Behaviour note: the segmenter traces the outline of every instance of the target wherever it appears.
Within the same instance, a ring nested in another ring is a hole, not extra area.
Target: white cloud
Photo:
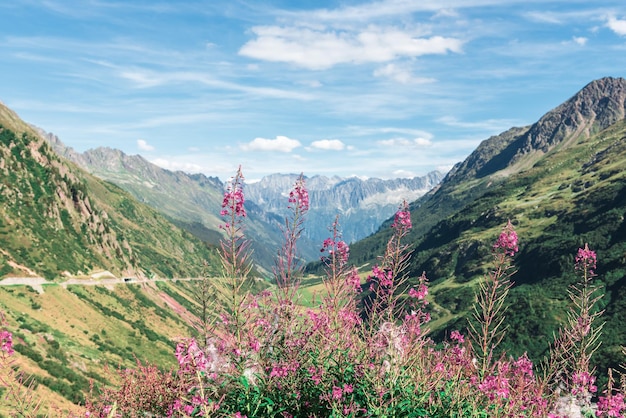
[[[573,39],[574,42],[579,45],[582,46],[586,45],[588,38],[584,37],[578,37],[574,36]]]
[[[207,171],[204,166],[187,161],[178,161],[171,159],[157,158],[150,161],[158,166],[171,171],[183,171],[189,173],[199,173]]]
[[[312,142],[310,146],[311,148],[325,150],[331,150],[340,151],[346,148],[345,144],[341,141],[336,139],[325,139]]]
[[[608,19],[607,25],[609,28],[617,34],[621,36],[626,36],[626,19],[624,20],[618,19],[612,16]]]
[[[372,62],[388,62],[400,57],[415,57],[428,54],[445,54],[449,52],[460,52],[463,43],[460,39],[437,36],[426,38],[410,31],[391,27],[370,26],[361,31],[336,30],[296,26],[258,26],[251,29],[257,38],[246,43],[240,50],[239,54],[252,58],[269,61],[289,63],[312,70],[324,70],[339,64],[351,63],[356,64]]]
[[[397,178],[413,178],[416,176],[414,172],[406,170],[400,169],[401,170],[396,170],[391,173]]]
[[[414,77],[409,69],[396,65],[398,64],[390,63],[374,71],[374,76],[379,77],[386,77],[391,79],[402,84],[418,84],[435,82],[437,80],[433,78],[426,78]]]
[[[289,138],[285,136],[278,136],[274,139],[256,138],[252,141],[246,144],[241,145],[240,148],[245,151],[275,151],[288,153],[301,146],[301,143],[297,140]]]
[[[148,142],[142,139],[138,139],[137,141],[137,145],[140,150],[145,151],[153,151],[155,148],[147,143]]]
[[[460,121],[456,118],[452,116],[444,116],[437,119],[437,121],[446,125],[458,128],[469,129],[474,129],[492,131],[503,131],[513,126],[519,125],[521,121],[510,119],[489,119],[481,121],[469,122]]]
[[[432,145],[432,143],[430,139],[422,137],[418,137],[413,139],[401,138],[395,138],[384,140],[378,141],[378,144],[387,147],[428,147]]]

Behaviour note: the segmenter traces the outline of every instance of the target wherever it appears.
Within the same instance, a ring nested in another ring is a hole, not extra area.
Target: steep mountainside
[[[43,139],[6,107],[0,105],[0,258],[2,262],[0,276],[9,274],[18,275],[39,274],[51,279],[62,274],[80,275],[103,269],[118,275],[182,277],[199,274],[204,259],[215,265],[215,252],[186,232],[174,226],[154,210],[140,203],[118,187],[95,178],[57,155]]]
[[[624,118],[626,106],[626,79],[606,78],[591,83],[562,105],[551,111],[530,127],[513,129],[483,142],[474,153],[452,170],[437,189],[412,203],[412,217],[415,227],[410,239],[415,244],[410,269],[416,277],[424,270],[433,283],[434,327],[440,330],[462,328],[478,282],[489,269],[491,244],[507,220],[512,220],[520,236],[520,252],[516,259],[517,272],[507,320],[510,328],[505,344],[512,354],[527,349],[534,358],[544,353],[555,329],[563,319],[568,300],[566,289],[577,279],[573,266],[575,251],[586,243],[598,253],[598,284],[607,292],[602,302],[607,322],[603,344],[597,358],[602,370],[608,365],[616,366],[621,361],[619,345],[626,341],[626,329],[623,325],[626,296],[626,124]],[[380,251],[389,232],[384,231],[353,246],[351,251],[357,263],[371,260],[373,254]]]
[[[363,238],[377,231],[383,221],[393,214],[403,200],[412,201],[423,195],[437,185],[443,176],[440,172],[434,171],[423,177],[417,177],[410,179],[399,179],[385,180],[374,178],[368,179],[315,176],[306,179],[310,200],[310,209],[305,227],[305,235],[318,245],[328,236],[328,229],[338,214],[345,242],[353,242]],[[282,215],[286,215],[286,208],[283,202],[299,175],[292,174],[274,174],[246,187],[247,196],[264,210]]]

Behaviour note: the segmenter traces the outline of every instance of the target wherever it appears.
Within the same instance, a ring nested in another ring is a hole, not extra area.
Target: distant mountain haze
[[[167,216],[175,223],[202,239],[217,245],[221,236],[218,227],[222,221],[219,217],[224,186],[218,178],[163,169],[137,155],[129,156],[118,150],[102,147],[79,153],[66,146],[55,135],[39,130],[57,152],[97,176],[113,183],[133,194],[138,200],[155,208]],[[310,196],[311,208],[307,216],[303,238],[299,244],[302,259],[308,261],[318,259],[320,245],[329,233],[328,229],[338,215],[344,240],[348,242],[354,242],[376,232],[383,221],[393,214],[402,200],[412,201],[437,185],[444,174],[433,172],[423,177],[387,180],[314,176],[305,180]],[[282,241],[281,227],[285,216],[288,216],[288,194],[299,175],[293,174],[274,174],[263,178],[257,182],[246,184],[244,190],[249,217],[246,227],[246,232],[253,243],[255,261],[269,272],[274,267],[274,258]]]

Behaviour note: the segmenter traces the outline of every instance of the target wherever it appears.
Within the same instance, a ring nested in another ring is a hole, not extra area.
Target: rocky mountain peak
[[[612,125],[626,117],[626,79],[607,77],[589,83],[572,97],[546,114],[530,127],[514,128],[483,141],[467,159],[453,168],[449,174],[447,180],[467,179],[469,177],[484,177],[497,173],[505,175],[521,171],[531,167],[543,155],[559,147],[566,147],[581,137],[587,137]]]
[[[571,98],[542,117],[538,122],[533,125],[527,134],[523,145],[517,154],[518,157],[534,150],[538,150],[545,153],[564,140],[573,139],[581,135],[589,136],[591,134],[607,128],[625,117],[626,111],[626,80],[622,78],[615,78],[607,77],[591,82]]]

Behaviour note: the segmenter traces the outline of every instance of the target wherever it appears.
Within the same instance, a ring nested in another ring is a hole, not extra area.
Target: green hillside
[[[136,367],[138,361],[152,363],[164,368],[174,367],[176,361],[172,353],[179,338],[194,335],[193,323],[197,323],[198,308],[194,298],[196,281],[152,281],[101,286],[92,286],[87,279],[85,285],[69,285],[51,284],[43,285],[44,293],[38,293],[29,286],[0,286],[0,310],[5,313],[9,327],[12,331],[17,363],[33,383],[37,398],[43,401],[42,413],[58,416],[58,412],[52,412],[47,408],[56,407],[66,411],[75,410],[75,404],[84,404],[92,380],[97,388],[116,383],[118,368]]]
[[[474,153],[452,170],[439,188],[411,205],[414,228],[411,235],[414,251],[411,261],[411,276],[418,277],[424,270],[431,281],[434,336],[439,338],[451,329],[464,329],[478,283],[489,271],[492,242],[509,219],[514,224],[520,237],[520,252],[516,257],[515,286],[510,295],[507,319],[509,330],[503,346],[510,354],[519,355],[526,351],[535,359],[542,357],[569,304],[567,290],[578,278],[573,268],[576,251],[586,243],[598,253],[598,281],[606,292],[601,304],[606,311],[603,344],[596,357],[600,371],[624,361],[619,350],[626,340],[624,322],[626,283],[626,130],[624,118],[626,83],[625,79],[602,79],[589,85],[567,102],[549,113],[533,126],[513,129],[483,142]],[[389,233],[384,229],[351,248],[355,263],[373,263]]]
[[[2,107],[0,114],[0,277],[8,275],[41,275],[51,280],[62,275],[86,275],[94,271],[108,270],[117,275],[173,277],[188,277],[200,275],[205,260],[212,266],[216,265],[215,251],[187,232],[175,226],[153,209],[136,201],[131,195],[118,187],[94,177],[54,153],[48,144],[7,108]]]

